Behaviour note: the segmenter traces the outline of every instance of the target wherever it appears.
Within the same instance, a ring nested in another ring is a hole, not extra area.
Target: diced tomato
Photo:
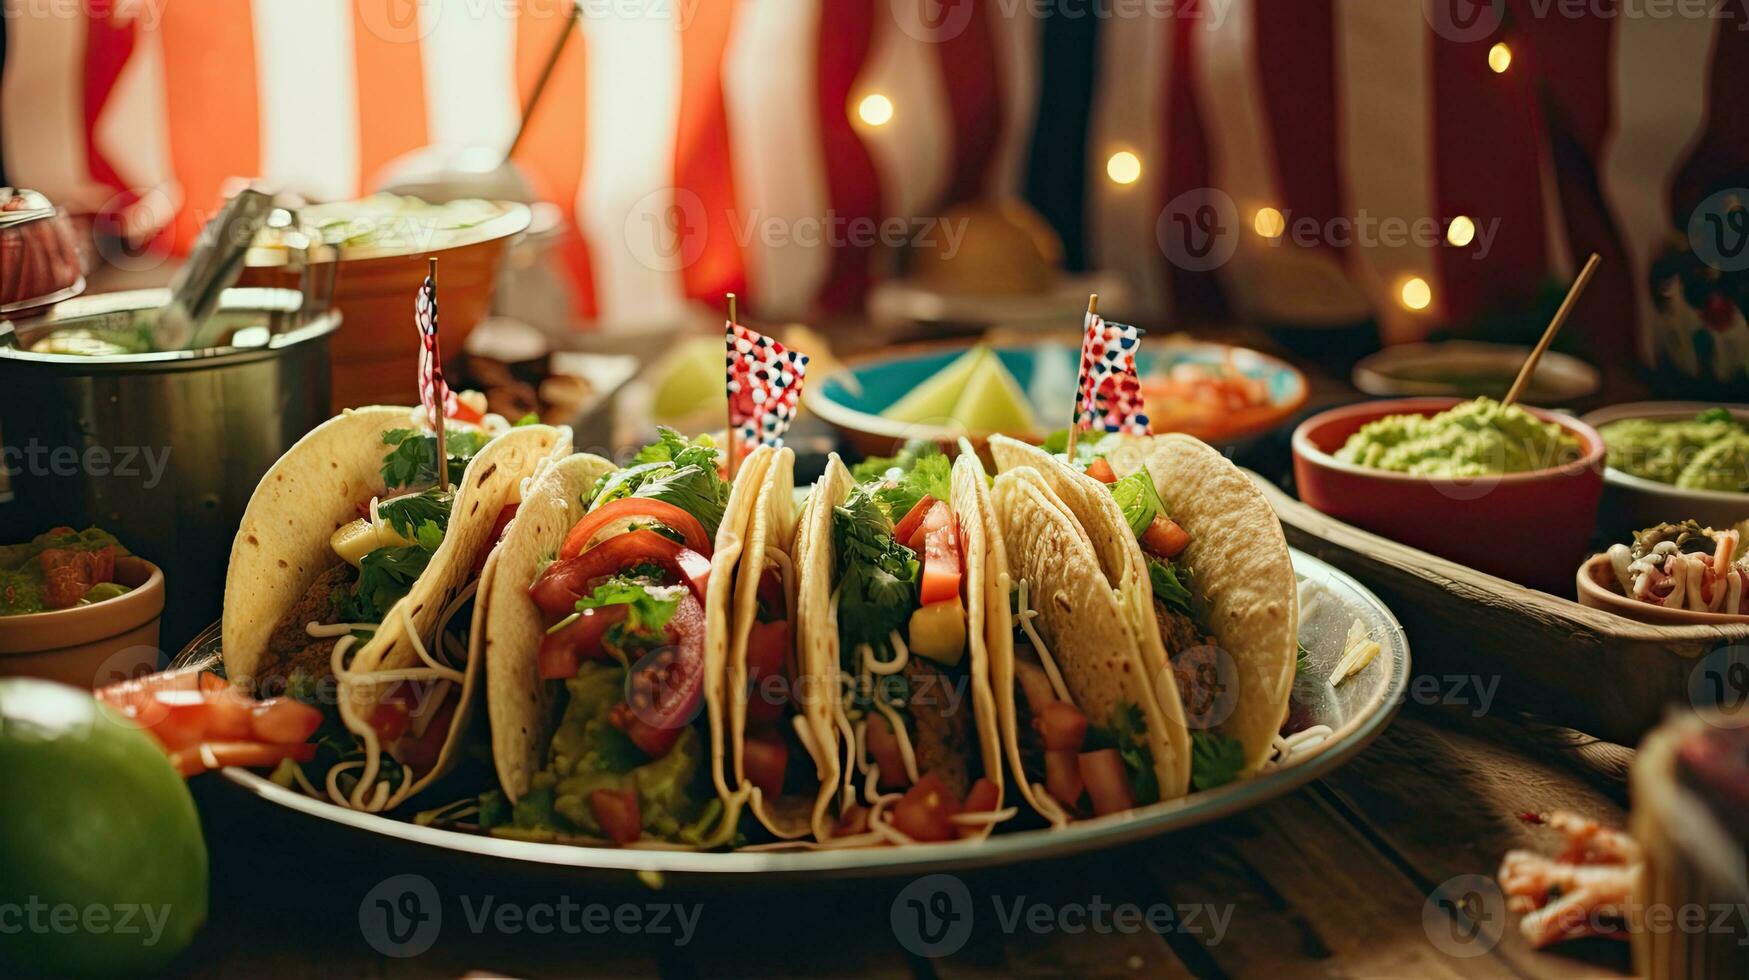
[[[482,412],[469,403],[467,399],[457,397],[454,410],[448,413],[447,418],[473,425],[477,425],[485,420]]]
[[[896,541],[908,545],[932,508],[937,501],[933,496],[925,495],[903,517],[894,528],[893,536]]]
[[[1108,748],[1080,754],[1078,758],[1081,777],[1085,782],[1095,815],[1105,815],[1131,809],[1134,805],[1134,799],[1121,756],[1116,748]]]
[[[422,734],[415,736],[405,735],[394,743],[392,754],[400,763],[416,774],[424,774],[434,768],[441,754],[442,748],[449,735],[458,699],[453,690],[444,696],[444,701],[434,711]]]
[[[961,812],[968,813],[984,813],[996,811],[998,805],[1000,793],[996,783],[986,777],[978,779],[969,790]],[[973,824],[955,826],[960,837],[974,836],[983,831],[984,826]]]
[[[867,719],[865,734],[866,745],[873,762],[879,766],[878,789],[901,789],[909,786],[910,782],[898,741],[886,717],[879,713],[871,713]]]
[[[1088,725],[1086,715],[1067,701],[1054,700],[1045,705],[1034,720],[1046,749],[1052,751],[1079,752],[1083,746]]]
[[[627,606],[613,605],[581,611],[577,618],[558,630],[543,637],[538,654],[539,675],[543,680],[565,679],[576,676],[581,660],[606,658],[608,654],[600,641],[606,631],[627,618]]]
[[[611,537],[580,555],[554,561],[529,590],[532,599],[546,615],[556,620],[574,611],[577,600],[592,593],[594,580],[613,575],[630,566],[645,562],[657,564],[677,580],[688,584],[700,602],[704,601],[710,573],[710,559],[698,552],[650,530],[637,530]]]
[[[750,724],[775,722],[781,719],[789,702],[786,669],[790,647],[790,629],[788,621],[780,619],[769,622],[754,622],[750,628],[747,651],[748,685],[747,717]],[[783,683],[764,680],[767,678],[781,678]]]
[[[472,570],[474,579],[479,577],[492,551],[501,540],[508,525],[514,518],[519,507],[518,503],[510,503],[502,507],[494,522],[493,526],[484,546],[478,552]]]
[[[893,807],[893,827],[915,841],[926,842],[946,841],[955,837],[955,827],[950,818],[959,810],[958,803],[940,779],[932,773],[925,773]]]
[[[1096,457],[1089,464],[1085,473],[1102,483],[1109,484],[1115,483],[1117,479],[1115,472],[1107,460],[1102,457]]]
[[[281,697],[260,702],[252,708],[252,733],[255,738],[271,744],[297,744],[308,740],[321,724],[322,716],[319,710],[294,699]]]
[[[210,768],[234,766],[249,768],[270,768],[287,758],[300,763],[313,759],[316,747],[312,742],[293,745],[272,745],[254,742],[210,742],[181,749],[170,754],[170,763],[185,777],[196,775]],[[207,766],[209,756],[213,763],[212,767]]]
[[[233,689],[207,694],[209,713],[205,738],[217,741],[238,741],[254,738],[252,717],[254,702],[240,691]]]
[[[151,719],[148,723],[142,718],[137,718],[166,750],[175,751],[198,743],[205,737],[211,714],[207,696],[198,691],[180,690],[162,690],[151,695],[155,710],[149,713]]]
[[[597,789],[589,795],[589,805],[592,813],[607,837],[622,846],[634,843],[642,836],[640,806],[635,790]]]
[[[628,701],[616,706],[608,719],[653,759],[666,754],[687,724],[692,723],[702,702],[704,659],[705,616],[701,604],[691,596],[684,596],[665,628],[672,643],[650,654],[634,666],[629,685]]]
[[[757,589],[757,596],[760,611],[766,620],[774,620],[787,618],[787,597],[781,577],[776,568],[766,568],[761,574]]]
[[[1072,809],[1077,806],[1086,786],[1079,769],[1078,753],[1071,751],[1045,751],[1046,784],[1050,796],[1065,807]]]
[[[1145,531],[1140,542],[1144,550],[1163,558],[1172,559],[1182,552],[1190,542],[1189,535],[1174,521],[1163,515],[1156,515],[1152,522]]]
[[[924,520],[925,536],[924,559],[919,601],[924,605],[949,600],[959,595],[962,569],[962,560],[957,527],[947,503],[937,502]]]
[[[377,733],[379,740],[385,743],[391,743],[399,739],[408,730],[410,719],[406,706],[397,700],[390,700],[386,697],[372,708],[368,721],[369,726]]]
[[[788,745],[780,734],[772,734],[748,737],[744,743],[743,764],[747,779],[761,790],[766,801],[774,801],[782,795],[789,754]]]
[[[847,805],[841,813],[835,825],[833,836],[842,837],[859,835],[867,832],[869,828],[869,809],[855,802]]]
[[[685,546],[708,557],[712,552],[712,543],[700,521],[690,513],[675,505],[651,498],[627,497],[612,501],[589,512],[570,529],[559,550],[559,559],[571,558],[583,553],[598,532],[614,522],[641,518],[662,524],[680,533],[685,540]]]

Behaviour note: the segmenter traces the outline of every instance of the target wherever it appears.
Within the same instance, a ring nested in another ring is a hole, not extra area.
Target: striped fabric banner
[[[1452,26],[1442,0],[1182,0],[1168,5],[1101,6],[1097,17],[1003,0],[625,0],[585,10],[516,160],[539,195],[570,217],[555,259],[573,288],[579,322],[652,323],[734,290],[764,319],[854,309],[895,263],[894,249],[856,233],[988,195],[1023,194],[1060,230],[1071,267],[1115,269],[1131,281],[1129,319],[1177,311],[1311,320],[1357,306],[1376,311],[1387,340],[1408,340],[1528,299],[1573,271],[1573,256],[1600,251],[1607,265],[1581,311],[1602,346],[1626,347],[1651,315],[1648,270],[1677,218],[1708,190],[1749,170],[1749,124],[1730,102],[1749,79],[1749,43],[1735,12],[1650,18],[1623,7],[1572,19],[1535,0],[1505,0],[1476,8],[1495,20]],[[368,193],[415,155],[508,145],[525,99],[571,9],[561,0],[240,0],[92,5],[101,17],[22,16],[7,18],[0,157],[5,177],[167,248],[185,249],[228,191],[253,178],[319,199]],[[1166,242],[1171,233],[1206,227],[1224,261],[1189,262]],[[858,111],[867,96],[884,96],[891,118]],[[1134,172],[1111,165],[1116,153],[1134,154]]]

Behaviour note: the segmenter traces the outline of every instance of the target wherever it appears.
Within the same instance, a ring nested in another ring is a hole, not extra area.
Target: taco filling
[[[1608,548],[1609,567],[1593,572],[1599,585],[1641,602],[1675,609],[1730,614],[1749,614],[1749,556],[1741,547],[1738,529],[1714,530],[1691,520],[1678,524],[1666,523],[1636,532],[1633,546],[1617,543]]]
[[[932,446],[860,464],[854,474],[859,481],[832,516],[841,685],[838,725],[849,735],[853,764],[845,768],[845,797],[838,830],[842,836],[871,832],[894,842],[947,840],[979,831],[981,815],[997,809],[998,786],[982,772],[966,653],[968,624],[961,584],[965,574],[960,517],[951,510],[951,466],[948,458]],[[862,804],[857,804],[852,779],[863,777]]]
[[[624,846],[646,839],[698,844],[721,822],[723,808],[709,775],[709,734],[704,711],[705,603],[716,527],[722,519],[731,487],[718,475],[716,449],[706,440],[691,442],[666,429],[660,441],[642,450],[627,468],[604,475],[585,495],[585,511],[528,591],[547,628],[537,656],[541,681],[561,687],[562,714],[544,763],[513,806],[497,791],[481,799],[480,825],[501,835],[557,839],[575,837],[606,838]]]
[[[371,683],[370,676],[348,671],[349,655],[368,643],[425,570],[448,532],[457,487],[473,458],[498,432],[465,423],[447,426],[445,446],[451,489],[436,487],[436,436],[409,428],[385,431],[381,478],[389,493],[357,501],[358,518],[335,531],[329,542],[335,560],[277,622],[269,636],[256,686],[284,684],[283,693],[321,709],[324,720],[312,738],[318,750],[303,767],[282,767],[276,778],[302,787],[307,793],[357,808],[378,809],[401,796],[401,789],[436,766],[455,713],[465,665],[473,586],[469,585],[440,613],[430,649],[414,629],[404,607],[396,614],[407,621],[386,625],[405,628],[424,666],[394,673],[394,679],[383,682],[367,717],[348,727],[351,698],[332,696],[336,682]],[[505,505],[489,542],[473,560],[475,574],[517,505]],[[353,732],[367,726],[371,734],[362,742]]]

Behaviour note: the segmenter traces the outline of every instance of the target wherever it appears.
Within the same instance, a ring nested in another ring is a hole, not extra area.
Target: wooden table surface
[[[1613,976],[1629,970],[1626,944],[1593,939],[1547,951],[1531,951],[1517,933],[1516,917],[1484,902],[1469,934],[1443,912],[1438,900],[1472,890],[1460,876],[1491,877],[1508,847],[1553,847],[1552,834],[1522,816],[1564,807],[1618,826],[1624,824],[1626,750],[1566,731],[1537,727],[1467,705],[1410,705],[1376,742],[1330,777],[1252,811],[1200,828],[1110,852],[959,876],[967,892],[972,930],[958,951],[931,960],[906,948],[919,940],[903,907],[894,927],[894,904],[909,880],[693,894],[632,884],[611,890],[450,868],[417,851],[387,851],[369,841],[313,839],[310,820],[262,824],[264,806],[209,776],[197,787],[214,862],[210,921],[176,972],[201,977],[252,975],[327,977],[842,975],[929,976]],[[400,959],[379,953],[384,931],[370,917],[384,881],[409,873],[430,880],[442,920],[426,950]],[[598,904],[649,923],[649,930],[622,932],[583,916],[582,907]]]

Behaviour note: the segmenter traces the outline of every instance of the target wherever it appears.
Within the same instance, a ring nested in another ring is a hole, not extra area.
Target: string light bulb
[[[1266,206],[1258,210],[1254,218],[1253,226],[1256,233],[1260,236],[1267,239],[1275,239],[1280,237],[1285,230],[1285,218],[1281,211],[1273,207]]]
[[[1431,305],[1432,297],[1431,290],[1426,280],[1417,276],[1405,279],[1400,288],[1400,298],[1403,305],[1408,309],[1415,311],[1421,311],[1426,309]]]
[[[861,99],[857,109],[859,118],[867,125],[876,127],[883,126],[891,120],[894,114],[894,105],[888,97],[879,93],[872,93]]]
[[[1458,215],[1452,219],[1448,225],[1446,240],[1452,246],[1460,248],[1467,246],[1474,240],[1476,229],[1473,219],[1465,215]]]
[[[1488,65],[1497,74],[1504,74],[1509,68],[1513,59],[1511,48],[1504,42],[1498,42],[1491,47],[1488,54]]]
[[[1141,174],[1141,161],[1134,152],[1123,150],[1112,154],[1108,159],[1106,167],[1108,177],[1117,184],[1126,185],[1136,182]]]

